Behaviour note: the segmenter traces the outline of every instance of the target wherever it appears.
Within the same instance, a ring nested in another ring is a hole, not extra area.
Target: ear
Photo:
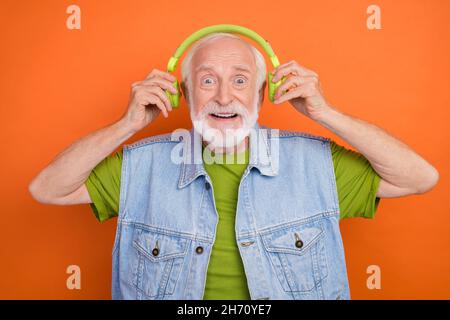
[[[190,101],[188,99],[188,91],[186,87],[184,82],[182,81],[180,84],[181,89],[182,93],[182,95],[184,95],[186,101]]]
[[[264,94],[267,81],[268,80],[264,80],[264,81],[260,89],[259,90],[259,107],[261,107],[263,103],[264,99]]]

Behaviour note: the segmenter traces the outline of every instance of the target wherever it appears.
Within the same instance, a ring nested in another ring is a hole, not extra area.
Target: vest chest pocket
[[[138,297],[143,294],[149,299],[159,298],[173,293],[181,271],[187,251],[188,243],[188,239],[182,238],[175,235],[171,235],[147,230],[137,229],[133,241],[133,246],[135,250],[135,263],[133,279],[134,284],[138,290]]]
[[[290,227],[268,232],[262,235],[262,241],[279,280],[284,290],[288,292],[309,292],[315,289],[328,275],[324,238],[324,233],[320,225],[307,225]]]

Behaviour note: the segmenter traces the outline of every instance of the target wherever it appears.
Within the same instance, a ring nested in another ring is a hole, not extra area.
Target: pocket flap
[[[311,226],[306,227],[298,226],[294,227],[284,228],[262,235],[262,240],[267,251],[276,252],[295,254],[302,254],[308,250],[315,242],[320,239],[323,234],[321,227]],[[301,247],[296,246],[297,239],[301,241]]]
[[[188,240],[179,236],[145,230],[138,230],[132,245],[146,257],[155,262],[184,256],[187,250]],[[157,255],[154,254],[154,249],[157,249]]]

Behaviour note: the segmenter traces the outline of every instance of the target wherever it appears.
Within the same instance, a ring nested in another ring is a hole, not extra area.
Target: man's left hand
[[[324,98],[320,84],[318,74],[313,71],[299,65],[296,61],[293,60],[285,64],[279,66],[272,71],[274,75],[272,81],[275,83],[284,76],[286,78],[275,92],[274,101],[275,104],[279,104],[287,101],[298,111],[315,121],[320,120],[323,115],[332,109]],[[283,94],[280,94],[286,90],[288,91]]]

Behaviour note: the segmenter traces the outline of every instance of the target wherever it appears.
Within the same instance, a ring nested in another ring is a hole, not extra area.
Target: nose
[[[232,98],[233,100],[232,95],[230,89],[225,81],[222,81],[219,86],[216,98],[216,102],[223,106],[225,106],[232,102]]]

